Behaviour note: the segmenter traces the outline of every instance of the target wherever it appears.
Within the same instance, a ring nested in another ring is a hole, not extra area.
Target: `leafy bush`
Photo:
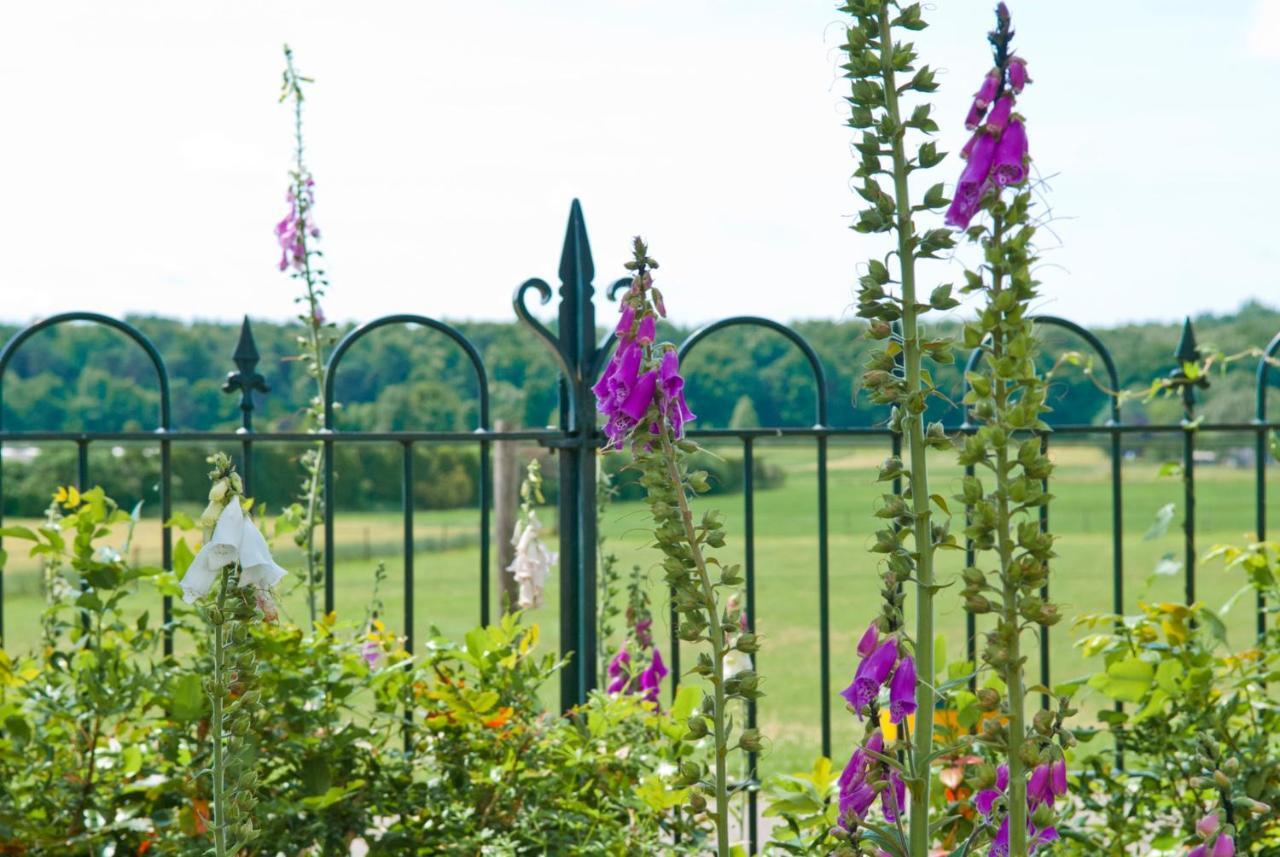
[[[233,666],[252,677],[252,690],[237,701],[252,711],[236,747],[250,760],[253,819],[264,854],[342,854],[360,837],[374,854],[630,854],[695,852],[706,834],[671,810],[683,797],[664,788],[657,773],[694,751],[674,740],[699,697],[693,688],[683,691],[670,715],[631,696],[597,696],[564,717],[546,708],[541,699],[563,662],[537,653],[538,628],[510,615],[496,625],[471,631],[461,646],[435,636],[419,660],[406,653],[369,611],[363,621],[340,623],[333,614],[321,618],[309,633],[288,624],[262,623],[247,627],[249,656]],[[202,855],[209,849],[209,707],[204,685],[211,653],[193,611],[176,602],[174,624],[160,628],[138,604],[157,604],[159,594],[180,595],[174,573],[129,566],[127,545],[112,547],[113,530],[134,520],[97,489],[82,495],[64,491],[44,527],[4,529],[6,540],[26,540],[48,564],[51,585],[43,650],[17,659],[0,650],[0,854],[63,855],[68,853]],[[172,632],[178,658],[161,653],[165,631]],[[181,540],[175,549],[179,573],[191,552]]]
[[[1077,836],[1085,854],[1123,855],[1137,844],[1165,849],[1196,842],[1196,823],[1221,804],[1242,853],[1266,853],[1280,845],[1280,819],[1266,810],[1280,802],[1280,755],[1276,754],[1275,736],[1280,734],[1280,711],[1266,686],[1280,680],[1280,631],[1271,626],[1255,644],[1234,652],[1227,644],[1227,632],[1219,613],[1201,605],[1143,604],[1141,613],[1133,616],[1089,616],[1077,623],[1098,631],[1079,641],[1086,654],[1101,657],[1104,667],[1089,678],[1088,685],[1126,708],[1100,711],[1107,743],[1083,759]],[[1245,548],[1219,547],[1210,555],[1245,573],[1247,581],[1235,598],[1265,595],[1273,614],[1280,593],[1275,544],[1256,544]]]

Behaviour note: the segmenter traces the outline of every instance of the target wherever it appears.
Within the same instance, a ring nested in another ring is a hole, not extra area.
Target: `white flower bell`
[[[256,525],[245,517],[238,498],[233,498],[219,515],[212,536],[196,555],[181,581],[184,602],[192,603],[207,594],[224,566],[238,562],[241,568],[240,586],[268,590],[286,576],[286,571],[273,560],[266,542]]]
[[[512,542],[516,549],[515,558],[507,568],[513,575],[519,586],[518,605],[522,610],[542,606],[545,586],[550,574],[550,568],[557,561],[558,555],[547,548],[540,537],[542,526],[534,510],[529,510],[524,527],[517,526]]]

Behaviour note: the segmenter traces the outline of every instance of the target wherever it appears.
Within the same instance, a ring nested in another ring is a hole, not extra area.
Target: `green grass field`
[[[816,456],[813,445],[758,441],[756,456],[786,470],[785,485],[756,494],[756,628],[766,639],[758,660],[767,696],[760,702],[760,725],[773,744],[763,763],[766,774],[808,766],[820,749],[820,718]],[[1077,615],[1110,611],[1112,598],[1111,509],[1108,460],[1096,447],[1056,442],[1051,527],[1059,539],[1051,592],[1068,618],[1050,634],[1053,681],[1079,676],[1088,668],[1073,647],[1072,621]],[[829,458],[832,693],[849,681],[854,665],[853,643],[877,609],[877,559],[866,551],[877,523],[870,513],[882,488],[874,483],[875,468],[886,455],[883,445],[832,443]],[[479,620],[479,551],[475,538],[479,514],[472,510],[417,513],[415,525],[416,636],[421,642],[432,624],[455,638]],[[1125,583],[1127,610],[1134,610],[1139,600],[1182,601],[1183,573],[1149,579],[1163,555],[1182,556],[1182,533],[1176,522],[1162,538],[1143,539],[1160,506],[1182,502],[1181,481],[1157,475],[1158,462],[1137,460],[1124,463]],[[389,578],[382,594],[389,626],[400,627],[403,614],[402,522],[398,515],[339,511],[335,524],[337,605],[340,616],[359,621],[369,601],[376,563],[385,562]],[[1216,543],[1247,541],[1254,530],[1253,470],[1204,465],[1198,469],[1197,544],[1201,555]],[[22,555],[21,543],[9,539],[4,606],[7,650],[22,651],[37,638],[41,600],[34,562]],[[641,503],[617,503],[601,523],[624,570],[637,563],[659,580],[655,553],[647,547],[645,510]],[[951,658],[964,657],[964,619],[956,587],[940,594],[940,624]],[[729,495],[699,500],[699,507],[720,507],[727,520],[729,544],[720,556],[729,561],[741,561],[743,497]],[[1198,569],[1198,598],[1213,607],[1224,603],[1244,581],[1210,564]],[[841,758],[853,739],[854,722],[833,695],[834,755]],[[1253,628],[1250,599],[1242,599],[1226,620],[1234,642],[1248,640]],[[146,563],[159,560],[159,525],[149,520],[136,538],[136,558]],[[956,491],[959,472],[948,455],[939,455],[932,475],[935,489],[948,496]],[[558,600],[552,591],[546,606],[531,616],[543,626],[547,646],[559,645]],[[963,553],[942,554],[940,576],[945,582],[958,573]],[[286,600],[286,613],[297,622],[307,616],[300,592]],[[654,588],[661,640],[667,640],[666,597]],[[299,557],[290,545],[277,551],[282,564],[296,569]],[[1280,504],[1271,510],[1269,529],[1280,533]]]

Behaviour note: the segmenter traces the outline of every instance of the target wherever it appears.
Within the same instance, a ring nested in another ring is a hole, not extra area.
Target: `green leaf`
[[[1116,700],[1135,703],[1140,702],[1150,690],[1157,670],[1154,665],[1137,657],[1130,657],[1109,665],[1104,673],[1100,673],[1092,677],[1088,683],[1091,687]]]
[[[188,514],[179,511],[172,514],[170,518],[165,524],[166,527],[175,528],[181,530],[192,530],[196,529],[196,525],[193,519]]]
[[[174,574],[181,578],[189,568],[195,556],[187,543],[185,537],[181,537],[174,546],[172,560]]]
[[[1161,507],[1157,512],[1154,521],[1143,536],[1143,540],[1150,541],[1164,536],[1173,520],[1176,509],[1176,504],[1170,503]]]
[[[188,673],[179,676],[172,681],[170,688],[170,697],[171,703],[170,714],[176,721],[194,721],[202,718],[206,710],[207,698],[201,686],[201,681],[198,675]]]
[[[29,528],[21,526],[7,526],[0,529],[0,537],[9,538],[17,538],[32,541],[39,541],[37,534]]]

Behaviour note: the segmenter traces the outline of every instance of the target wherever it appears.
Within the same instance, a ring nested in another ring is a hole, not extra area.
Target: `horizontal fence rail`
[[[415,449],[428,444],[472,447],[478,452],[478,568],[479,622],[492,620],[493,538],[490,525],[493,508],[491,461],[495,442],[517,441],[544,446],[558,459],[561,650],[571,657],[561,675],[560,699],[565,710],[581,702],[596,686],[598,673],[597,604],[597,452],[603,444],[591,389],[615,345],[611,333],[601,338],[595,320],[594,267],[580,205],[573,201],[559,267],[558,323],[554,332],[536,318],[525,303],[535,293],[543,306],[552,302],[553,288],[542,279],[528,279],[514,291],[513,312],[549,351],[559,374],[558,426],[496,431],[491,423],[489,377],[479,350],[456,327],[425,315],[399,314],[378,318],[350,331],[334,348],[325,373],[322,432],[255,430],[255,395],[269,395],[269,380],[256,371],[260,360],[247,317],[223,389],[239,395],[240,427],[237,431],[174,431],[169,373],[161,353],[141,331],[126,322],[91,312],[63,312],[22,329],[0,350],[0,407],[3,402],[5,378],[15,355],[37,333],[59,325],[90,324],[113,328],[142,350],[155,370],[158,406],[153,430],[86,431],[7,429],[0,409],[0,445],[38,442],[70,445],[76,449],[76,486],[91,487],[90,450],[95,445],[128,442],[155,444],[160,454],[161,564],[172,569],[173,443],[196,443],[237,448],[247,494],[252,492],[254,448],[266,444],[318,445],[323,451],[323,587],[325,612],[335,609],[336,502],[334,489],[336,448],[352,444],[397,444],[401,447],[400,488],[404,562],[402,582],[406,646],[414,648],[416,578],[414,524]],[[814,411],[811,425],[757,428],[692,428],[692,439],[733,443],[742,450],[742,539],[746,617],[754,628],[757,615],[757,521],[755,471],[757,444],[781,438],[814,443],[816,560],[812,579],[817,599],[822,754],[832,757],[832,650],[829,447],[832,440],[861,439],[883,443],[888,455],[901,455],[901,438],[883,426],[830,425],[828,375],[815,349],[794,329],[765,318],[741,316],[721,320],[694,331],[678,348],[683,361],[708,340],[744,327],[780,335],[806,362],[813,387]],[[1197,392],[1204,381],[1186,377],[1181,367],[1198,355],[1189,320],[1176,350],[1170,380],[1180,394],[1182,420],[1168,424],[1125,424],[1117,397],[1110,396],[1104,423],[1055,425],[1039,439],[1048,453],[1059,438],[1100,438],[1109,453],[1111,605],[1116,615],[1125,612],[1123,439],[1127,436],[1168,436],[1181,438],[1184,594],[1189,604],[1196,598],[1196,455],[1198,438],[1211,433],[1253,437],[1254,523],[1259,541],[1267,535],[1268,437],[1280,424],[1268,416],[1268,392],[1280,379],[1271,363],[1280,353],[1280,333],[1269,342],[1257,364],[1255,419],[1245,422],[1201,422],[1196,418]],[[343,359],[354,345],[388,327],[407,325],[442,335],[464,354],[474,376],[477,409],[474,429],[461,431],[344,431],[335,409],[336,385]],[[1040,315],[1035,322],[1081,340],[1100,362],[1110,391],[1121,385],[1113,356],[1096,334],[1066,319]],[[753,853],[758,845],[756,753],[750,753],[746,780],[748,836]],[[1040,683],[1051,685],[1049,632],[1039,640]],[[680,677],[680,648],[672,611],[670,645],[674,693]],[[979,631],[974,615],[966,613],[966,655],[975,661]],[[172,603],[163,600],[166,654],[172,651]],[[978,429],[967,415],[947,431],[962,435]],[[0,573],[0,645],[5,639],[4,576]],[[605,291],[611,303],[630,280],[613,281]],[[1265,629],[1265,605],[1259,598],[1256,617],[1257,633]],[[758,725],[757,703],[750,701],[747,725]],[[965,368],[975,368],[983,354],[975,348]],[[1040,526],[1048,528],[1049,507],[1040,507]],[[4,496],[4,463],[0,458],[0,504]],[[965,543],[966,563],[974,561],[973,543]],[[842,621],[837,634],[853,633]],[[891,488],[902,494],[901,478]]]

